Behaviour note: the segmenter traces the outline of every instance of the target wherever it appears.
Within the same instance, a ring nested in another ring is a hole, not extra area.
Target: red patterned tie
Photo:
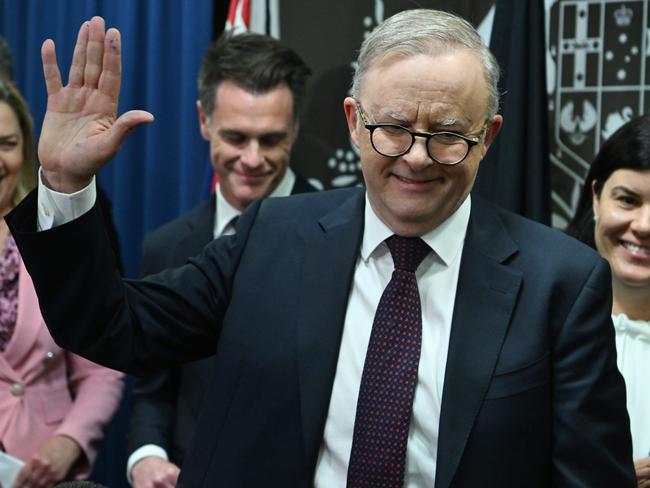
[[[422,239],[393,236],[386,240],[395,265],[391,278],[380,299],[374,320],[364,365],[356,413],[347,482],[348,488],[367,487],[377,488],[382,487],[398,488],[403,486],[408,433],[420,357],[422,328],[420,299],[414,272],[431,249]]]

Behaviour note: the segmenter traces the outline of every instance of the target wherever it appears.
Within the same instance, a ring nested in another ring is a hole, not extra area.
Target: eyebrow
[[[435,125],[446,127],[457,126],[462,126],[463,124],[464,123],[457,119],[441,119],[443,120],[436,121]]]
[[[266,132],[259,134],[255,134],[255,137],[259,138],[274,137],[284,137],[288,135],[290,131],[283,130],[274,131]],[[246,137],[251,136],[248,132],[236,129],[227,128],[223,128],[218,131],[222,135],[242,135]]]
[[[279,136],[283,136],[289,133],[289,131],[283,130],[274,130],[267,132],[263,132],[260,134],[254,134],[258,137]],[[234,129],[230,129],[226,127],[219,129],[219,134],[242,134],[248,137],[249,132],[244,130]]]
[[[385,117],[399,121],[404,123],[408,123],[409,121],[406,117],[400,114],[394,112],[386,111],[380,111],[379,114],[380,117]]]
[[[456,126],[463,127],[464,125],[463,121],[456,119],[452,118],[448,118],[435,121],[433,125],[447,128]],[[392,112],[380,112],[380,116],[384,116],[404,123],[411,123],[407,118],[400,114]]]
[[[640,193],[633,190],[627,187],[622,185],[620,185],[613,187],[610,191],[610,193],[615,193],[613,192],[619,191],[635,196],[640,197],[641,195]]]

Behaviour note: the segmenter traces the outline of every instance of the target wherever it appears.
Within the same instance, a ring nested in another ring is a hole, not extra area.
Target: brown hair
[[[27,105],[25,101],[15,87],[10,83],[0,80],[0,102],[4,102],[10,106],[14,112],[19,122],[23,140],[23,158],[20,175],[16,188],[12,197],[12,203],[15,207],[35,186],[35,146],[33,132],[33,123]]]

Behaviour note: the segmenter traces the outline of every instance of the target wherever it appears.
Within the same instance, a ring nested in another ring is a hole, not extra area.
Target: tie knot
[[[420,237],[405,237],[394,235],[385,240],[393,258],[395,268],[411,272],[415,272],[418,267],[431,249]]]

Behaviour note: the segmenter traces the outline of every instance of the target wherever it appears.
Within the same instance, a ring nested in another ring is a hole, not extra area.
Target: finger
[[[107,31],[105,39],[102,71],[98,85],[99,90],[117,102],[119,95],[121,80],[121,40],[119,30],[112,28]]]
[[[57,62],[54,42],[50,39],[48,39],[42,44],[41,53],[43,68],[45,82],[48,95],[53,95],[59,92],[62,87],[61,76]]]
[[[89,33],[89,22],[85,21],[80,27],[75,48],[74,48],[72,61],[69,72],[68,81],[68,85],[75,87],[82,87],[84,80],[84,71],[86,63],[86,56]]]
[[[18,473],[15,480],[14,484],[17,486],[20,486],[25,483],[29,473],[29,463],[28,463],[23,466],[23,467]]]
[[[86,62],[84,72],[84,85],[92,88],[96,88],[99,80],[103,60],[103,56],[105,33],[105,24],[103,18],[96,16],[90,20],[87,48],[86,53]]]
[[[139,125],[153,122],[153,115],[149,112],[138,110],[133,110],[125,113],[117,119],[107,132],[103,144],[105,145],[99,148],[103,156],[112,157],[122,145],[131,131]]]

